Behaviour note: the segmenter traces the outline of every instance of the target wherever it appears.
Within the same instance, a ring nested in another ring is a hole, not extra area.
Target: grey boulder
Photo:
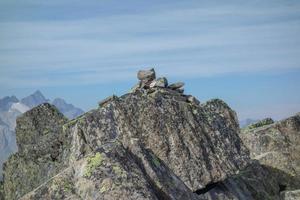
[[[156,74],[154,69],[153,68],[149,70],[140,70],[138,71],[137,78],[142,81],[151,81],[155,79],[156,78]]]
[[[150,85],[150,88],[157,87],[159,87],[164,88],[168,86],[168,82],[166,78],[164,77],[160,77],[162,78],[158,78],[158,79],[153,81]]]

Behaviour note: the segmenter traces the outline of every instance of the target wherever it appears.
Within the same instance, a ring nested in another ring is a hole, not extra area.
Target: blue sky
[[[215,1],[155,1],[135,0],[131,1],[97,0],[82,1],[53,0],[49,1],[31,0],[0,0],[0,97],[13,94],[23,97],[39,89],[49,98],[60,97],[86,110],[96,107],[99,100],[114,93],[120,95],[126,92],[137,82],[136,73],[139,68],[155,67],[158,75],[168,77],[170,81],[185,81],[186,92],[197,97],[203,102],[212,98],[222,98],[236,111],[241,119],[271,117],[281,119],[300,111],[300,2],[291,0]]]

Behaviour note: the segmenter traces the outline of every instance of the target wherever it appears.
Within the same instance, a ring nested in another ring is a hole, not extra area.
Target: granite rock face
[[[4,195],[3,187],[3,183],[4,182],[0,181],[0,200],[3,200],[5,198]]]
[[[285,191],[281,193],[281,199],[284,200],[299,200],[300,198],[300,190],[296,190],[292,191]]]
[[[293,176],[300,176],[300,113],[296,114],[296,115],[281,121],[274,123],[263,123],[259,122],[256,124],[263,124],[255,128],[251,125],[242,130],[240,136],[245,144],[249,149],[251,153],[251,157],[260,161],[260,163],[269,166],[273,167],[280,170]],[[269,120],[267,121],[271,122],[274,120]]]
[[[203,187],[208,183],[223,180],[229,175],[245,167],[250,160],[246,149],[242,144],[237,134],[238,126],[235,113],[222,101],[218,100],[213,100],[201,106],[196,106],[187,102],[186,97],[179,94],[171,90],[165,88],[156,90],[152,93],[146,94],[141,91],[134,93],[125,95],[117,99],[112,100],[96,111],[85,114],[75,128],[76,131],[81,131],[90,147],[95,150],[98,146],[118,139],[125,145],[134,138],[142,141],[145,147],[150,149],[163,161],[172,169],[174,173],[180,177],[191,190],[196,190]]]
[[[49,178],[58,173],[61,168],[62,159],[60,153],[63,148],[64,140],[62,137],[62,126],[67,120],[55,107],[49,104],[43,104],[32,109],[17,119],[16,135],[17,143],[19,151],[11,156],[4,165],[4,192],[7,199],[17,199],[41,184]]]
[[[222,100],[214,99],[200,105],[198,100],[175,89],[164,87],[143,87],[146,85],[139,84],[133,91],[120,97],[112,96],[99,103],[99,108],[92,110],[73,120],[69,121],[53,107],[48,104],[43,104],[25,113],[17,122],[17,140],[20,151],[12,156],[5,165],[4,182],[4,195],[5,199],[137,199],[189,199],[194,200],[225,199],[279,199],[281,190],[277,176],[278,174],[250,159],[249,151],[243,144],[239,136],[239,126],[235,112]],[[290,190],[296,190],[297,183],[286,177],[279,179],[290,181]]]
[[[278,186],[279,184],[280,199],[299,199],[300,179],[300,113],[279,122],[275,122],[271,119],[266,119],[251,125],[243,129],[242,130],[240,136],[246,146],[249,148],[252,158],[258,160],[263,165],[268,168],[268,170],[276,180]]]
[[[137,199],[169,199],[170,196],[173,199],[188,199],[195,200],[200,198],[184,185],[184,183],[177,177],[150,151],[142,147],[137,143],[132,144],[130,150],[126,149],[122,144],[116,141],[116,142],[101,146],[97,151],[76,162],[70,167],[66,169],[42,185],[34,191],[26,195],[22,199],[38,199],[41,197],[48,199]]]

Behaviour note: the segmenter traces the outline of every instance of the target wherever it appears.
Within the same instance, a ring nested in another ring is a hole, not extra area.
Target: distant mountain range
[[[21,103],[29,107],[30,108],[32,108],[40,104],[47,102],[49,102],[49,100],[45,98],[43,94],[38,90],[39,91],[37,91],[30,95],[22,99],[21,99],[20,103]]]
[[[17,151],[15,131],[16,122],[16,118],[23,113],[43,103],[50,103],[56,106],[58,110],[64,114],[67,118],[72,119],[84,113],[82,109],[76,107],[71,104],[67,103],[62,98],[57,98],[52,101],[46,98],[40,91],[37,91],[32,94],[20,100],[15,96],[8,96],[0,99],[0,180],[2,177],[2,165],[8,157],[12,153]]]

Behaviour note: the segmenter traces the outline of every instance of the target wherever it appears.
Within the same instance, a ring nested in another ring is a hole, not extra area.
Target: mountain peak
[[[28,96],[32,96],[39,99],[44,99],[42,100],[48,101],[41,91],[40,90],[36,90],[35,92]]]
[[[0,111],[7,111],[12,104],[17,102],[19,101],[16,96],[12,95],[14,96],[7,96],[1,99],[0,100]]]
[[[52,103],[55,104],[59,104],[57,103],[62,104],[67,104],[65,100],[61,98],[55,98]]]
[[[40,96],[44,97],[44,96],[40,90],[36,90],[32,95],[36,96]]]
[[[21,104],[22,103],[29,107],[30,108],[32,108],[40,104],[48,102],[50,100],[47,100],[41,92],[41,91],[38,90],[36,91],[32,94],[27,97],[26,97],[21,100]]]
[[[84,111],[79,108],[78,108],[71,104],[67,103],[64,99],[60,98],[55,98],[52,102],[52,104],[58,108],[67,118],[72,119],[84,113]]]

